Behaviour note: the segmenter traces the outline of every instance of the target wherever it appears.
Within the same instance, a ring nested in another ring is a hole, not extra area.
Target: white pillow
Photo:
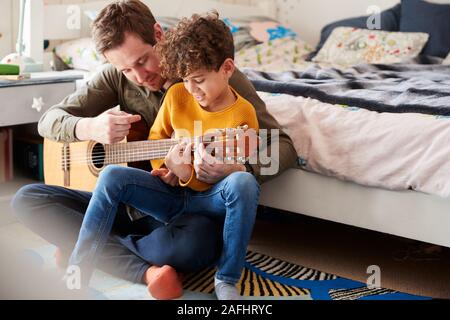
[[[450,65],[450,53],[449,53],[445,60],[441,63],[443,64],[448,65]]]
[[[313,59],[314,62],[325,62],[348,66],[364,63],[376,63],[387,64],[398,63],[418,56],[426,44],[429,38],[429,34],[423,33],[391,32],[374,30],[360,29],[348,27],[339,27],[334,30],[320,51]]]

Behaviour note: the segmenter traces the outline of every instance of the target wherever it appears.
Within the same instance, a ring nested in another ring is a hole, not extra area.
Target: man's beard
[[[162,88],[165,81],[162,77],[158,76],[154,77],[149,81],[146,81],[144,84],[149,90],[154,91],[158,91]]]

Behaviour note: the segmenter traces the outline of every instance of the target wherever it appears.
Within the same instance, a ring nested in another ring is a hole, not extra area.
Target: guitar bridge
[[[64,186],[69,188],[70,184],[70,146],[68,143],[64,143],[62,149],[62,167],[64,178]]]

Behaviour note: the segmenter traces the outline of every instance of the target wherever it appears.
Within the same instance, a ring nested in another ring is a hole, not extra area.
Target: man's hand
[[[166,168],[162,168],[158,169],[155,169],[151,171],[151,175],[153,176],[157,176],[165,183],[171,186],[175,187],[179,185],[179,180],[178,178],[173,172]]]
[[[128,135],[132,124],[141,120],[141,116],[129,114],[125,112],[117,110],[114,108],[106,111],[94,118],[84,118],[79,121],[76,126],[76,135],[79,140],[93,140],[105,144],[111,144],[120,142]]]
[[[221,180],[229,175],[234,172],[241,171],[246,171],[245,165],[241,164],[225,164],[221,162],[206,152],[206,150],[203,144],[199,144],[199,148],[194,161],[194,170],[195,170],[197,179],[201,181],[206,183],[213,184]]]

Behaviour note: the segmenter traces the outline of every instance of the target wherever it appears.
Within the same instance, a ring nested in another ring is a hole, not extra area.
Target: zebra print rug
[[[240,292],[244,299],[256,300],[264,299],[316,300],[426,300],[431,298],[411,295],[383,288],[369,289],[365,283],[354,281],[271,257],[257,252],[247,251],[245,267],[238,285]],[[99,270],[96,270],[91,281],[92,289],[98,294],[94,299],[133,300],[150,300],[146,286],[141,284],[136,284],[114,277]],[[183,282],[185,291],[180,300],[208,300],[215,299],[214,288],[213,284],[214,280],[215,268],[208,268],[198,272],[185,275]],[[42,259],[43,267],[48,270],[57,270],[54,259],[55,246],[51,245],[45,245],[33,250]]]
[[[252,251],[247,252],[245,267],[238,284],[241,295],[245,297],[266,298],[302,297],[317,300],[425,300],[430,298],[407,294],[384,288],[370,288],[364,283],[343,278],[316,270],[308,268]],[[184,290],[206,294],[214,294],[214,280],[215,268],[208,268],[198,272],[186,275],[183,281]]]

